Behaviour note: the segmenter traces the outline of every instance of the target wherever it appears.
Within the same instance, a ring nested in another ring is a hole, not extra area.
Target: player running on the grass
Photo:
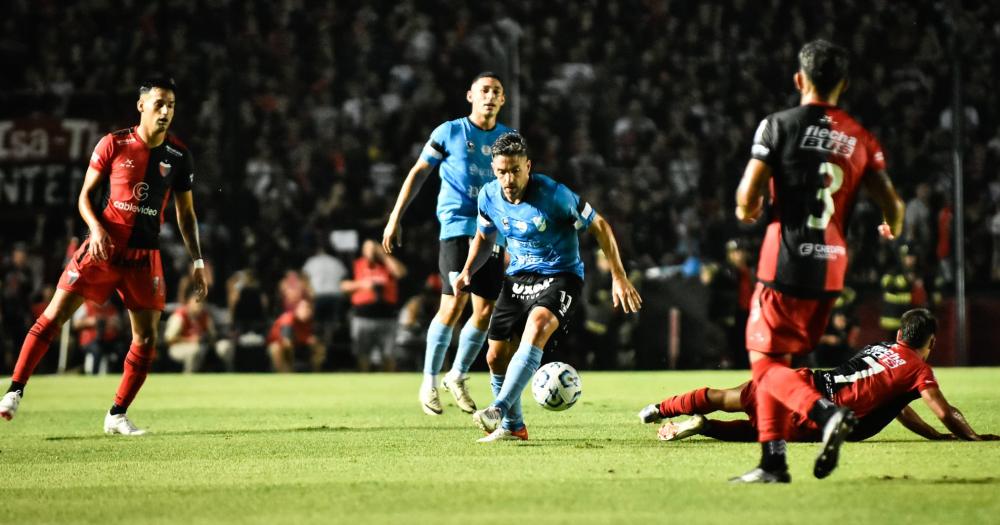
[[[543,349],[558,328],[565,330],[580,299],[584,267],[579,252],[578,232],[586,229],[594,235],[611,266],[613,304],[628,312],[637,312],[641,306],[641,298],[626,276],[613,232],[607,222],[567,187],[542,174],[532,174],[526,142],[517,132],[502,135],[493,146],[492,166],[496,180],[484,186],[478,197],[479,226],[462,271],[453,282],[454,288],[460,290],[470,285],[476,272],[491,254],[498,232],[506,236],[510,260],[500,297],[489,326],[489,347],[487,357],[495,400],[489,407],[473,414],[473,421],[488,434],[480,442],[528,439],[520,404],[522,391],[540,365]]]
[[[63,324],[85,300],[103,303],[114,289],[118,291],[128,311],[132,329],[132,342],[124,363],[124,373],[111,407],[103,423],[107,434],[140,435],[144,433],[125,414],[145,380],[155,356],[158,323],[165,303],[165,286],[159,248],[159,228],[172,190],[179,229],[193,262],[192,278],[197,298],[202,300],[208,290],[192,196],[193,160],[187,148],[167,131],[174,115],[176,86],[171,78],[158,78],[141,83],[137,105],[141,120],[137,126],[107,134],[99,141],[91,158],[78,201],[78,210],[91,232],[68,263],[58,283],[58,288],[45,310],[28,332],[20,352],[9,389],[0,402],[0,417],[9,420],[14,417],[31,374]],[[95,212],[90,199],[93,189],[107,187],[103,209]]]
[[[742,222],[754,223],[763,213],[763,199],[770,182],[772,213],[761,250],[757,273],[758,284],[753,295],[746,336],[756,394],[759,441],[763,446],[760,465],[731,482],[789,482],[785,452],[790,412],[812,420],[823,430],[822,446],[814,467],[814,476],[824,478],[836,467],[841,444],[857,421],[849,409],[837,407],[790,367],[792,356],[812,351],[824,331],[836,296],[842,288],[847,264],[845,225],[862,182],[882,211],[885,222],[879,228],[880,234],[890,239],[902,229],[903,205],[887,176],[881,146],[868,131],[835,104],[847,86],[848,51],[825,40],[807,42],[799,52],[799,71],[794,74],[795,87],[801,92],[800,106],[770,115],[761,122],[754,137],[751,157],[738,187],[736,215]]]
[[[443,123],[434,130],[416,162],[405,179],[383,234],[382,245],[390,255],[394,246],[402,244],[401,218],[431,172],[438,167],[441,181],[436,213],[440,226],[439,268],[443,283],[439,310],[427,330],[423,381],[419,391],[419,398],[423,411],[430,415],[442,414],[442,408],[436,384],[456,324],[469,300],[469,291],[472,296],[472,314],[460,332],[458,350],[451,369],[443,378],[442,387],[451,392],[460,410],[471,413],[477,409],[466,384],[469,370],[485,343],[488,324],[503,281],[504,250],[502,237],[494,248],[488,262],[474,274],[469,290],[453,290],[451,282],[464,265],[472,236],[476,233],[476,198],[482,186],[493,179],[490,147],[498,137],[511,129],[496,120],[506,99],[501,81],[494,72],[482,72],[474,78],[466,96],[472,106],[469,116]]]
[[[831,370],[796,369],[796,373],[820,390],[828,400],[854,411],[860,422],[847,437],[847,441],[860,441],[876,435],[894,419],[913,432],[930,440],[959,439],[973,441],[998,439],[996,435],[976,433],[958,410],[947,402],[940,390],[931,368],[926,361],[935,344],[936,320],[927,309],[913,309],[903,315],[895,343],[886,342],[866,347],[847,362]],[[735,388],[727,389],[702,388],[665,399],[661,402],[647,406],[638,415],[643,423],[655,423],[681,415],[694,415],[690,419],[680,422],[667,421],[657,433],[661,440],[672,441],[699,434],[725,441],[757,441],[755,383],[749,381]],[[811,420],[791,413],[789,441],[819,441],[822,437],[819,426]],[[951,433],[941,433],[928,424],[908,405],[920,397]],[[703,417],[715,411],[747,413],[749,419],[722,421]]]

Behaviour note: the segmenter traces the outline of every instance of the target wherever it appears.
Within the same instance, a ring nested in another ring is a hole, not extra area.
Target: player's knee
[[[156,346],[157,341],[157,333],[153,331],[151,332],[133,332],[132,340],[132,344],[136,346],[151,348]]]

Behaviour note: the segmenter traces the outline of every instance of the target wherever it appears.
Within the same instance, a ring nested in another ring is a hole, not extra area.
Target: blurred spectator
[[[104,375],[108,372],[112,363],[117,364],[126,351],[126,343],[123,316],[120,308],[110,298],[101,305],[87,299],[72,316],[72,328],[77,334],[79,348],[84,355],[84,373],[91,375]]]
[[[844,310],[835,309],[824,333],[820,339],[815,352],[815,366],[823,368],[833,368],[850,359],[854,353],[860,328],[848,316]]]
[[[361,257],[355,260],[353,267],[353,278],[342,282],[342,291],[351,294],[352,313],[351,326],[352,349],[361,371],[369,371],[373,365],[388,371],[395,371],[395,351],[396,309],[399,302],[398,280],[406,275],[406,267],[395,257],[386,253],[376,240],[368,239],[363,242]]]
[[[313,321],[314,311],[312,302],[307,299],[302,299],[292,309],[281,314],[273,324],[268,336],[268,352],[271,357],[274,372],[287,372],[300,371],[304,369],[316,372],[320,370],[325,358],[325,349],[319,341],[315,334]]]
[[[204,302],[198,301],[193,291],[189,291],[186,301],[173,312],[167,319],[163,337],[170,359],[182,364],[184,374],[202,371],[205,358],[210,351],[214,351],[226,371],[234,371],[234,345],[230,339],[218,339],[214,321]]]
[[[270,358],[265,355],[265,337],[268,329],[267,312],[267,297],[262,288],[255,271],[251,268],[247,268],[233,274],[227,282],[227,299],[229,322],[229,330],[228,337],[235,348],[235,360],[238,369],[259,371],[270,365]]]
[[[288,269],[278,284],[278,295],[282,311],[290,311],[303,300],[312,300],[313,296],[313,292],[307,279],[304,278],[304,274],[294,269]]]
[[[307,278],[314,294],[315,316],[319,337],[324,346],[329,347],[333,344],[333,335],[340,322],[345,300],[344,294],[341,289],[341,282],[348,277],[347,270],[344,264],[338,258],[327,253],[324,242],[318,240],[316,251],[304,264],[302,271]]]
[[[583,293],[584,303],[583,313],[588,353],[585,361],[595,368],[609,370],[617,369],[619,365],[619,356],[621,349],[620,338],[623,321],[622,309],[614,309],[611,296],[612,280],[610,266],[602,250],[595,250],[595,263],[585,274]]]
[[[930,206],[931,188],[927,183],[919,183],[916,188],[915,196],[906,203],[906,207],[902,239],[912,244],[922,253],[926,253],[931,246],[932,231],[931,210]]]
[[[397,365],[400,369],[417,369],[425,349],[427,328],[437,312],[439,304],[442,284],[439,272],[428,275],[420,292],[407,300],[399,314],[399,325],[396,337]]]
[[[900,320],[903,314],[910,309],[928,306],[929,300],[928,293],[919,269],[919,251],[915,244],[903,244],[900,248],[900,265],[893,271],[888,272],[881,277],[882,299],[882,311],[880,319],[880,326],[886,333],[887,340],[893,341],[900,326]]]
[[[22,243],[15,243],[9,257],[0,268],[0,287],[0,319],[5,336],[4,341],[9,341],[10,345],[4,349],[4,361],[11,364],[16,357],[24,337],[34,320],[31,316],[31,296],[40,284],[38,277],[31,269],[29,265],[29,255],[26,245]]]

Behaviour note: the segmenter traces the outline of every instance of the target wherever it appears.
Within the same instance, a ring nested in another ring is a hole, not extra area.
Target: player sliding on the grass
[[[741,483],[790,482],[785,452],[791,413],[812,420],[823,429],[822,445],[812,470],[817,478],[827,477],[837,465],[841,445],[857,421],[849,409],[836,406],[790,367],[792,357],[812,351],[824,331],[835,299],[842,289],[848,261],[845,225],[860,186],[864,185],[880,208],[885,219],[878,232],[890,239],[902,228],[903,205],[886,174],[882,150],[877,140],[847,113],[835,105],[847,86],[848,52],[822,39],[805,44],[799,52],[799,70],[793,77],[801,96],[800,106],[769,115],[758,125],[749,160],[736,192],[736,217],[749,224],[762,217],[764,195],[769,194],[773,205],[757,268],[758,283],[752,301],[745,335],[756,391],[757,418],[762,455],[758,466],[730,481]]]
[[[105,135],[96,146],[78,198],[79,211],[91,233],[68,263],[58,283],[58,288],[45,310],[28,332],[17,361],[9,390],[0,401],[0,417],[10,420],[17,411],[29,378],[63,324],[86,299],[101,305],[113,290],[117,290],[128,310],[132,329],[132,344],[125,359],[123,376],[112,405],[104,421],[104,431],[109,434],[140,435],[144,433],[129,420],[125,413],[145,380],[155,356],[159,320],[165,304],[165,286],[159,248],[159,230],[171,191],[173,191],[178,226],[193,263],[192,277],[197,300],[205,299],[207,287],[192,196],[193,160],[186,147],[167,131],[174,115],[176,88],[172,79],[162,78],[143,82],[139,88],[138,109],[141,121],[137,126]],[[91,191],[107,186],[103,209],[95,211],[91,203]]]
[[[469,116],[440,124],[431,134],[418,159],[405,179],[383,234],[382,247],[391,255],[395,245],[402,245],[401,218],[429,175],[437,168],[441,179],[436,215],[440,224],[439,268],[443,283],[439,309],[427,330],[423,380],[418,395],[422,410],[429,415],[439,415],[443,411],[436,384],[454,329],[471,295],[472,314],[460,332],[457,352],[451,369],[440,384],[452,394],[460,410],[470,413],[477,409],[466,384],[468,372],[482,348],[486,338],[486,330],[502,285],[504,257],[502,237],[494,248],[488,262],[473,275],[471,286],[465,290],[453,290],[451,282],[461,269],[467,256],[471,239],[476,230],[476,198],[482,186],[493,179],[490,148],[495,139],[511,129],[496,120],[505,100],[503,85],[494,72],[482,72],[474,78],[465,97],[472,106]]]
[[[887,342],[866,347],[847,362],[831,370],[796,369],[798,375],[815,386],[831,401],[854,411],[860,422],[846,438],[850,441],[860,441],[876,435],[894,419],[913,432],[930,440],[959,439],[973,441],[1000,439],[997,435],[976,433],[958,410],[946,401],[926,360],[935,345],[936,320],[927,309],[913,309],[903,315],[895,344]],[[756,441],[758,437],[756,422],[756,384],[751,380],[735,388],[727,389],[702,388],[665,399],[661,402],[647,406],[638,415],[643,423],[655,423],[681,415],[694,415],[690,419],[680,422],[667,421],[658,431],[660,440],[674,441],[698,434],[725,441]],[[788,440],[797,442],[819,441],[822,437],[821,429],[811,420],[792,414],[787,424],[791,430]],[[925,422],[908,404],[920,397],[951,433],[941,433]],[[750,419],[730,420],[713,420],[703,417],[715,411],[746,413]]]
[[[614,235],[609,224],[570,189],[542,174],[532,174],[525,138],[516,133],[506,133],[492,147],[492,167],[496,179],[483,187],[478,196],[479,226],[464,267],[452,285],[457,291],[469,286],[476,271],[490,255],[499,229],[506,238],[510,259],[502,291],[489,326],[489,347],[487,357],[495,400],[489,407],[473,414],[473,421],[489,435],[478,441],[527,440],[527,431],[522,418],[520,399],[522,392],[540,365],[543,349],[558,329],[566,329],[580,298],[584,268],[579,252],[578,232],[585,229],[594,235],[611,266],[613,304],[627,312],[637,312],[641,306],[641,298],[626,276]]]

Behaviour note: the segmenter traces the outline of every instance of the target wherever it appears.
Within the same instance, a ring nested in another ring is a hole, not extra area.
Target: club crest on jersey
[[[518,220],[515,219],[514,224],[515,230],[516,228],[519,232],[523,233],[527,231],[528,227],[527,223],[522,221]]]
[[[468,153],[471,153],[475,151],[475,144],[471,141],[467,141],[466,146],[467,144],[467,149]]]
[[[502,217],[501,222],[503,227],[505,231],[510,231],[510,225],[507,217]]]
[[[161,177],[165,177],[171,172],[172,166],[166,161],[161,161],[159,164],[159,172]]]
[[[536,228],[539,232],[543,232],[546,230],[547,226],[545,219],[541,216],[536,216],[531,219]]]
[[[159,276],[155,276],[152,280],[153,292],[155,293],[159,293],[160,289],[160,278]]]

